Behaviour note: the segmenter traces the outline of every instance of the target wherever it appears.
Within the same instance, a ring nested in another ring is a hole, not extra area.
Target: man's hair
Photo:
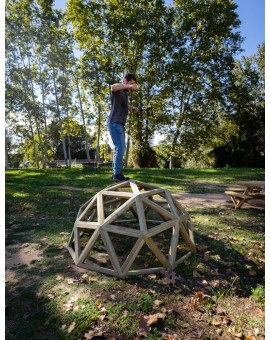
[[[137,82],[135,75],[131,74],[132,73],[128,73],[123,77],[126,79],[127,79],[127,81],[135,80],[133,81]]]

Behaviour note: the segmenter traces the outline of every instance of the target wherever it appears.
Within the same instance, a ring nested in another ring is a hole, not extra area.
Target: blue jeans
[[[122,162],[124,154],[126,148],[125,137],[125,128],[123,124],[119,123],[110,123],[108,124],[108,128],[115,150],[114,149],[113,166],[113,171],[114,175],[119,174],[121,173],[122,169]]]

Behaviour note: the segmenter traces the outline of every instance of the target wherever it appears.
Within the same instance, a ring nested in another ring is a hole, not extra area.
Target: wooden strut
[[[110,275],[121,277],[144,274],[155,273],[163,269],[171,270],[181,263],[192,254],[196,252],[196,248],[194,238],[192,224],[190,220],[190,216],[168,190],[138,181],[130,180],[125,182],[119,183],[106,188],[98,193],[80,207],[67,247],[76,265],[80,267]],[[121,266],[117,252],[111,238],[111,233],[119,235],[119,241],[121,237],[132,238],[136,238],[132,249],[129,249],[125,260]],[[134,262],[145,244],[162,266],[151,268],[134,268]],[[110,268],[89,261],[89,257],[99,239],[102,241],[110,261]],[[168,254],[161,251],[158,244],[153,237],[171,230],[171,236],[169,246]],[[177,249],[180,235],[189,248],[189,252],[177,260]],[[156,220],[152,220],[146,219],[146,215],[152,211],[160,217]],[[82,245],[81,240],[82,236],[89,238],[85,246]],[[115,210],[111,213],[107,206],[112,203]],[[154,199],[155,194],[161,197],[161,201]],[[150,222],[155,223],[155,226],[147,226]],[[166,209],[161,205],[165,202],[167,203]]]

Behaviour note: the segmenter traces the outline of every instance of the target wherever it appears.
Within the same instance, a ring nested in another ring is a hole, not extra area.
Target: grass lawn
[[[75,266],[69,253],[63,245],[68,242],[79,207],[87,201],[98,191],[112,184],[109,169],[92,170],[71,169],[25,170],[11,170],[6,173],[6,339],[144,339],[254,339],[264,339],[264,279],[265,219],[264,210],[250,209],[235,210],[231,207],[202,208],[193,206],[188,210],[195,225],[195,240],[198,251],[173,271],[120,279],[82,269]],[[166,188],[173,192],[200,193],[223,193],[226,185],[232,185],[241,180],[264,180],[264,169],[130,169],[125,172],[130,178]]]

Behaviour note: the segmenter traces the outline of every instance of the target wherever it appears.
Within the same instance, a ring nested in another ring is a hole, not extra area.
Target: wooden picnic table
[[[244,203],[252,199],[265,199],[265,194],[264,190],[265,186],[265,182],[263,181],[239,181],[241,182],[236,182],[237,185],[242,186],[244,187],[242,192],[230,191],[225,191],[225,194],[229,195],[231,198],[235,206],[235,209],[239,209]]]
[[[240,182],[236,182],[236,184],[241,186],[245,187],[244,194],[248,194],[250,193],[264,191],[265,185],[265,181],[242,181]]]

